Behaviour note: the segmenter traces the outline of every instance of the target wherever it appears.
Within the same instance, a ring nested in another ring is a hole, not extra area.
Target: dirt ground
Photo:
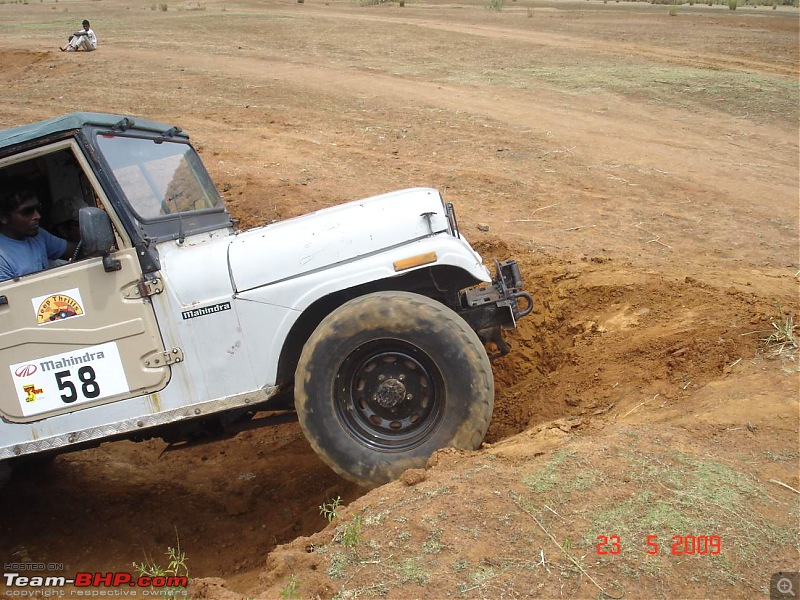
[[[115,443],[60,457],[46,468],[32,469],[0,493],[0,559],[9,562],[64,563],[56,572],[132,570],[133,561],[167,565],[166,549],[181,544],[196,598],[627,598],[767,597],[771,574],[800,566],[800,472],[797,351],[765,340],[798,318],[798,256],[800,23],[798,9],[682,5],[673,17],[665,5],[584,1],[509,1],[497,12],[476,1],[425,0],[370,6],[336,0],[235,0],[160,4],[120,0],[0,1],[0,128],[79,110],[122,113],[180,125],[190,133],[235,217],[246,228],[389,190],[420,185],[438,187],[456,207],[462,231],[486,259],[515,257],[537,308],[510,336],[513,353],[495,362],[496,408],[484,448],[472,454],[443,449],[423,469],[369,492],[333,475],[312,452],[295,422],[244,433],[232,439],[167,453],[161,441]],[[101,43],[95,53],[61,54],[57,47],[88,17]],[[342,501],[330,526],[319,510],[338,497]]]

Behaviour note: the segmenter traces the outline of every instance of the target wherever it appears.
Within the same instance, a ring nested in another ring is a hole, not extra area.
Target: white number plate
[[[78,405],[129,391],[128,386],[116,342],[111,342],[99,345],[10,365],[10,370],[23,415],[29,416],[76,407]]]

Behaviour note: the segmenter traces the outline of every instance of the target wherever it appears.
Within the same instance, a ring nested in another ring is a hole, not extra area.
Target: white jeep
[[[48,207],[62,195],[78,196],[87,206],[79,211],[81,242],[72,261],[0,284],[0,376],[0,470],[6,470],[28,457],[76,450],[111,440],[159,437],[176,446],[210,435],[231,435],[243,429],[296,417],[314,450],[338,473],[366,487],[389,481],[408,468],[423,466],[433,451],[446,446],[475,450],[485,435],[493,409],[494,386],[487,348],[497,355],[509,351],[501,333],[534,308],[513,259],[498,264],[494,278],[459,231],[453,208],[433,189],[409,189],[349,203],[246,231],[238,231],[187,135],[177,127],[116,115],[77,113],[0,132],[0,177],[27,178],[37,189],[43,228],[48,228]]]

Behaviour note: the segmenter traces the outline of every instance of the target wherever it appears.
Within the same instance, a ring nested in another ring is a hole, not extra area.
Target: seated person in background
[[[97,47],[97,39],[95,34],[90,27],[90,22],[84,19],[82,23],[83,29],[76,32],[70,36],[67,44],[59,49],[62,51],[76,51],[80,50],[89,51],[94,51]]]
[[[0,281],[19,277],[48,268],[48,260],[69,259],[72,255],[77,244],[55,236],[40,227],[40,205],[37,197],[25,180],[7,180],[0,181]]]

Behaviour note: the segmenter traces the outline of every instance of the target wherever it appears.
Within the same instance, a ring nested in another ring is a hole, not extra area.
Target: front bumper
[[[501,262],[495,261],[497,272],[491,282],[465,289],[460,292],[460,308],[459,313],[474,330],[487,348],[488,357],[493,360],[508,353],[512,347],[503,339],[503,329],[514,329],[518,320],[533,312],[534,303],[530,294],[524,290],[520,270],[515,260],[511,259]],[[491,349],[492,344],[497,350]]]

